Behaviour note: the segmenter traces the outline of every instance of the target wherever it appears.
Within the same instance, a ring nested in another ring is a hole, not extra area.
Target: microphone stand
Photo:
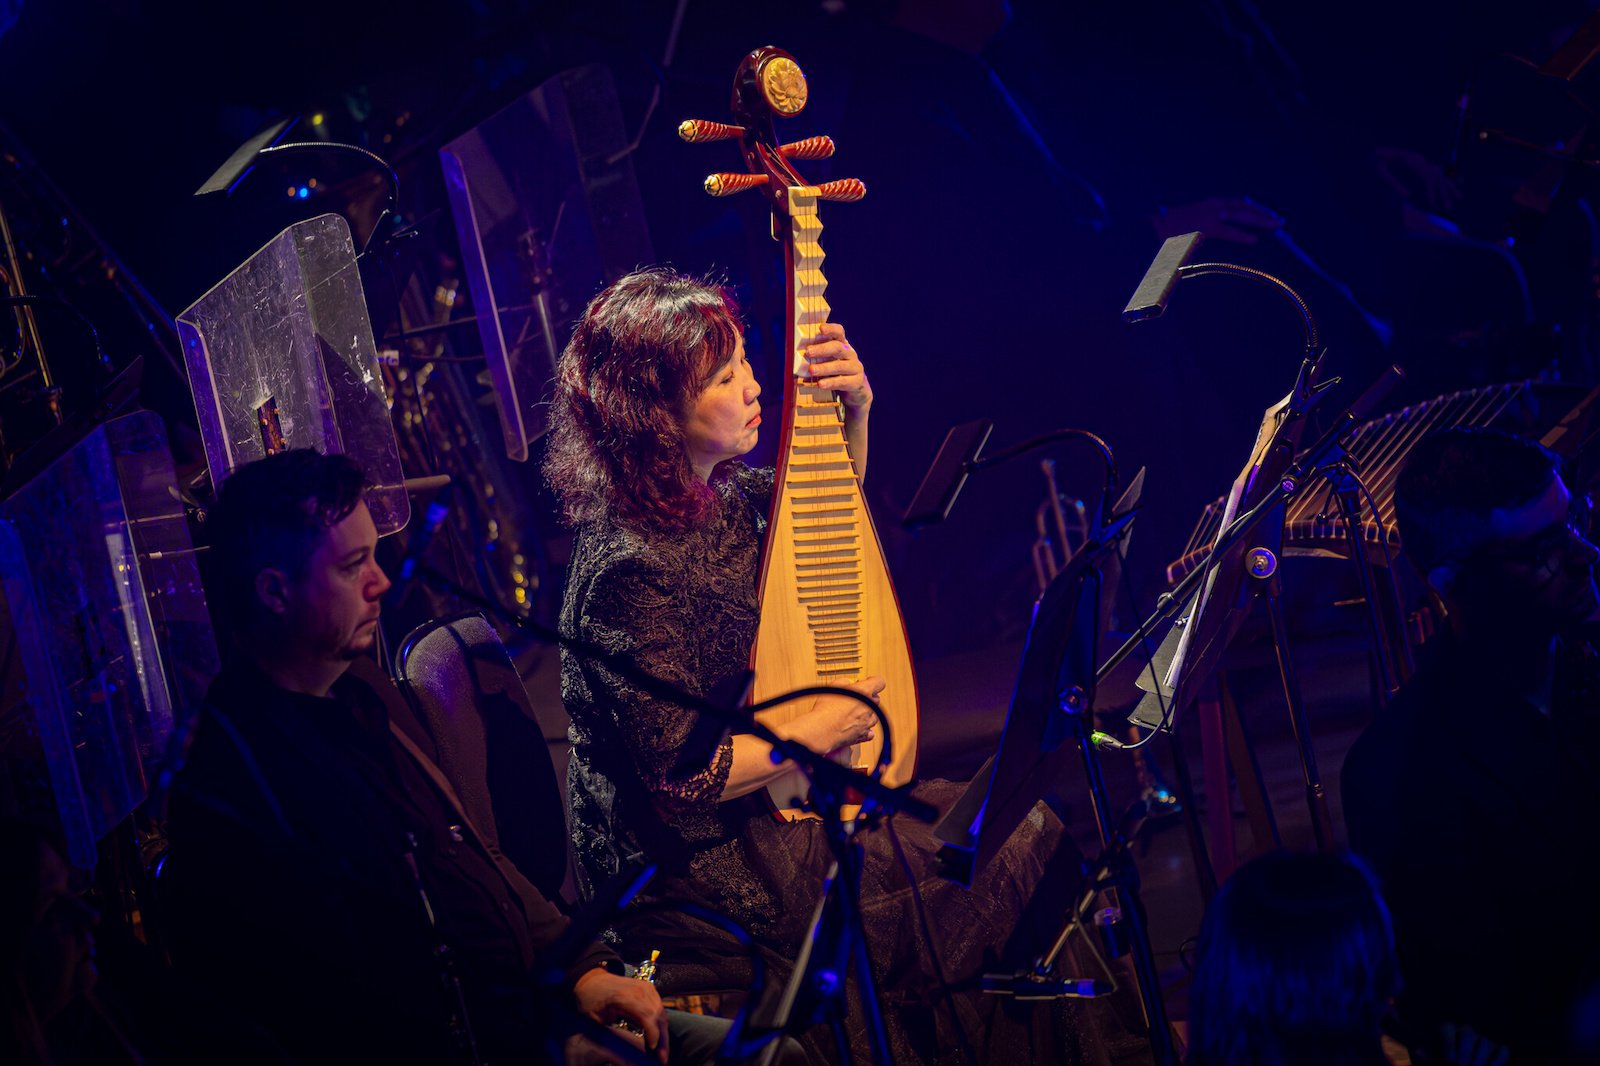
[[[1118,905],[1136,975],[1139,995],[1156,1066],[1179,1066],[1180,1060],[1171,1032],[1129,842],[1141,827],[1148,807],[1142,797],[1115,823],[1094,724],[1096,687],[1108,671],[1095,669],[1101,625],[1101,596],[1106,560],[1117,553],[1137,511],[1118,512],[1114,497],[1118,471],[1114,453],[1102,438],[1079,428],[1060,429],[979,459],[993,424],[983,420],[952,428],[902,520],[908,528],[934,523],[947,517],[967,476],[1056,441],[1072,439],[1088,442],[1101,454],[1106,473],[1101,526],[1048,585],[1036,604],[1000,749],[980,778],[989,777],[988,789],[976,797],[970,788],[937,829],[951,850],[964,856],[967,875],[1012,833],[1021,816],[1060,772],[1067,739],[1076,744],[1089,791],[1101,852],[1088,871],[1085,890],[1049,949],[1022,973],[983,974],[982,989],[1027,1001],[1104,996],[1113,990],[1102,981],[1054,977],[1053,970],[1072,932],[1081,926],[1083,914],[1102,890],[1110,890]]]
[[[1300,488],[1308,475],[1335,468],[1347,459],[1342,439],[1370,414],[1372,406],[1389,391],[1399,374],[1392,368],[1382,376],[1325,431],[1281,477],[1278,484],[1252,508],[1238,517],[1219,534],[1206,558],[1171,589],[1160,596],[1154,611],[1099,667],[1096,680],[1103,681],[1111,671],[1149,639],[1160,625],[1181,607],[1223,554]]]
[[[1303,488],[1307,478],[1319,477],[1337,481],[1348,473],[1349,456],[1345,448],[1346,437],[1399,381],[1401,373],[1393,367],[1364,392],[1333,424],[1280,473],[1276,484],[1219,534],[1207,559],[1160,599],[1155,610],[1095,672],[1100,680],[1144,643],[1164,620],[1189,601],[1192,593],[1226,560],[1231,549],[1271,515],[1281,518],[1287,498]],[[1302,768],[1312,825],[1319,849],[1332,847],[1332,826],[1297,676],[1289,651],[1287,627],[1281,604],[1278,554],[1267,546],[1256,546],[1244,554],[1242,561],[1251,586],[1240,597],[1261,595],[1265,598],[1285,696]],[[1374,587],[1358,526],[1347,522],[1353,555],[1362,571],[1364,589]],[[1183,685],[1193,686],[1197,671],[1189,669],[1172,694],[1158,728],[1170,730]],[[1108,734],[1096,731],[1092,738],[1097,746],[1121,750],[1130,747]],[[1375,635],[1383,633],[1376,597],[1369,600]],[[1389,663],[1380,649],[1380,662]]]
[[[1073,931],[1081,927],[1084,914],[1100,891],[1110,889],[1126,931],[1126,952],[1131,952],[1139,994],[1156,1066],[1177,1066],[1181,1062],[1169,1024],[1139,885],[1138,870],[1128,846],[1145,820],[1147,805],[1141,796],[1115,824],[1111,817],[1110,797],[1098,751],[1100,734],[1094,727],[1094,702],[1098,680],[1105,675],[1094,667],[1100,624],[1100,588],[1105,557],[1116,551],[1133,515],[1129,512],[1098,531],[1040,597],[1018,681],[1018,696],[1042,701],[1044,687],[1053,692],[1060,717],[1052,717],[1051,730],[1064,727],[1079,750],[1102,850],[1087,871],[1084,890],[1048,951],[1038,958],[1031,970],[1013,974],[985,974],[984,990],[1030,1000],[1103,996],[1112,991],[1099,981],[1053,978],[1053,970]],[[1076,655],[1072,650],[1080,641],[1088,645]]]
[[[849,1063],[851,1058],[842,1023],[847,975],[853,963],[859,987],[859,998],[865,1014],[870,1060],[876,1066],[893,1066],[861,910],[860,888],[864,850],[855,836],[881,819],[881,812],[866,804],[857,820],[842,819],[842,808],[852,797],[814,778],[810,798],[819,812],[833,860],[789,980],[771,1018],[763,1020],[762,1028],[780,1034],[764,1049],[759,1066],[775,1063],[782,1035],[798,1035],[825,1018],[836,1037],[837,1063]]]
[[[1204,239],[1198,232],[1167,238],[1122,313],[1130,325],[1162,316],[1180,279],[1212,275],[1230,276],[1268,286],[1293,307],[1303,328],[1305,352],[1288,411],[1290,421],[1309,412],[1323,389],[1339,380],[1316,381],[1322,355],[1319,329],[1306,301],[1287,282],[1255,268],[1224,262],[1191,263]],[[1360,513],[1363,488],[1351,456],[1342,451],[1317,467],[1333,489],[1368,609],[1384,697],[1392,694],[1415,667],[1403,631],[1397,580],[1391,567],[1386,579],[1388,603],[1402,629],[1392,644],[1377,594],[1377,583],[1361,532]],[[1392,367],[1368,388],[1310,450],[1313,457],[1370,415],[1379,402],[1405,378],[1399,367]],[[1158,602],[1157,625],[1185,601],[1195,585],[1222,559],[1220,539],[1205,561]],[[1251,553],[1251,576],[1276,582],[1277,556],[1264,548]],[[1123,660],[1151,634],[1143,625],[1109,660],[1103,672]],[[1278,638],[1281,618],[1275,618],[1273,631]],[[1373,510],[1382,539],[1381,516]],[[1265,514],[1251,511],[1257,521]],[[1279,641],[1280,652],[1287,646]]]

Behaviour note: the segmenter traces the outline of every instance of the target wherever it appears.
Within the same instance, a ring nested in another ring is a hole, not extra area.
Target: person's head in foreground
[[[1351,856],[1276,852],[1244,864],[1219,890],[1204,918],[1190,1000],[1188,1065],[1197,1066],[1382,1066],[1386,1061],[1380,1045],[1380,1025],[1397,990],[1399,980],[1390,915],[1368,870]]]
[[[1536,442],[1495,430],[1454,428],[1427,437],[1414,448],[1397,482],[1396,507],[1403,550],[1444,601],[1454,630],[1461,635],[1513,635],[1543,640],[1594,615],[1599,605],[1593,570],[1600,553],[1587,539],[1587,498],[1564,483],[1558,458]]]

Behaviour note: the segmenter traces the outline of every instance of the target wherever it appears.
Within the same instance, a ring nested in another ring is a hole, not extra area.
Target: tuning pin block
[[[826,136],[815,136],[792,143],[781,145],[779,149],[780,154],[787,159],[806,160],[826,159],[832,157],[835,151],[835,145],[831,138]]]
[[[707,176],[704,185],[707,194],[718,197],[725,196],[767,184],[769,178],[764,174],[740,173],[718,173]]]
[[[817,197],[822,200],[852,202],[862,200],[866,194],[866,185],[858,179],[848,178],[826,182],[815,187]]]
[[[705,120],[690,119],[682,122],[678,128],[678,134],[683,141],[693,144],[740,138],[745,131],[738,126]]]

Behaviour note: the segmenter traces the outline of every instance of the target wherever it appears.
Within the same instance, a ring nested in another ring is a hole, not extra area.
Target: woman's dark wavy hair
[[[559,361],[544,474],[561,501],[567,521],[576,525],[609,516],[629,527],[682,533],[705,517],[714,497],[694,473],[686,451],[683,424],[692,402],[733,354],[740,336],[738,307],[731,293],[720,284],[653,267],[621,278],[592,299]]]
[[[1190,997],[1188,1066],[1384,1066],[1379,1027],[1400,984],[1390,915],[1370,872],[1354,856],[1276,852],[1246,863],[1220,889],[1205,915]]]

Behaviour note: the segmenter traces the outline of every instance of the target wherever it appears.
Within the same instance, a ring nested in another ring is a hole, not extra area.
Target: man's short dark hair
[[[1474,428],[1451,428],[1426,437],[1413,449],[1397,481],[1395,505],[1403,549],[1424,575],[1443,563],[1464,561],[1489,535],[1492,511],[1521,508],[1537,500],[1549,487],[1560,468],[1560,458],[1538,443],[1500,430]]]
[[[211,548],[208,568],[223,616],[234,630],[247,626],[258,607],[254,583],[262,569],[277,568],[294,578],[302,575],[325,532],[345,519],[358,505],[367,482],[360,465],[344,454],[323,455],[311,449],[295,449],[251,462],[237,469],[222,485],[216,504],[208,513],[207,527]]]

